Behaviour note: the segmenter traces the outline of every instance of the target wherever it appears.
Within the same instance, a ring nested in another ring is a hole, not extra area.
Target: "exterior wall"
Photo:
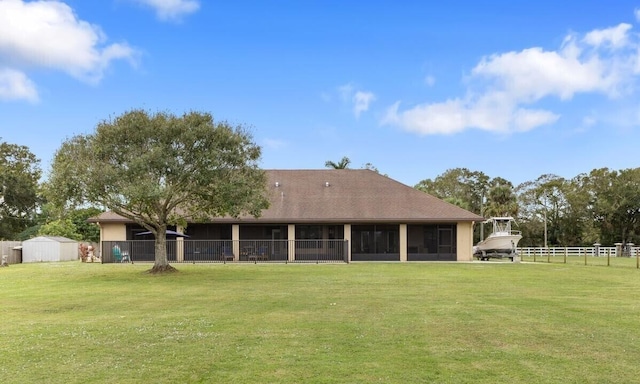
[[[127,241],[127,228],[126,224],[120,223],[98,223],[100,230],[100,240],[99,251],[100,257],[104,257],[103,253],[108,251],[104,251],[103,242],[108,241]]]
[[[127,239],[126,229],[126,225],[122,223],[99,223],[101,230],[101,241],[126,241]]]
[[[457,261],[473,261],[473,222],[458,222],[457,225]]]

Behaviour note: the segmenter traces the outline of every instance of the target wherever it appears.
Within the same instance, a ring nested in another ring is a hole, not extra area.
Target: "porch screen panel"
[[[453,234],[451,228],[438,228],[438,254],[451,254],[453,247]]]
[[[455,224],[426,224],[424,225],[412,225],[408,226],[408,237],[407,241],[408,247],[408,253],[407,260],[412,261],[432,261],[457,260],[457,236]]]
[[[320,225],[296,225],[295,230],[295,236],[296,240],[308,240],[306,241],[297,243],[296,247],[300,249],[307,248],[319,248],[323,245],[321,241],[312,241],[315,240],[320,240],[324,237],[322,235],[323,227]]]
[[[362,261],[366,260],[371,261],[394,261],[399,260],[399,225],[352,225],[352,260],[357,261]]]

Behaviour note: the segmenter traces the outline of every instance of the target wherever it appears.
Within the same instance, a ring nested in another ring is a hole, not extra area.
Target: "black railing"
[[[313,262],[317,263],[338,262],[348,262],[348,242],[343,240],[201,240],[166,240],[167,258],[170,263],[214,263],[247,262],[255,263],[262,262]],[[102,241],[101,257],[102,263],[141,262],[153,262],[155,258],[155,242],[151,240],[132,240],[128,241]]]

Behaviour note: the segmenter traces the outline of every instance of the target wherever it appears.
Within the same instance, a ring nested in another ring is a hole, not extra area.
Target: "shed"
[[[78,242],[69,238],[53,236],[40,236],[22,242],[22,263],[37,262],[47,262],[78,260]]]

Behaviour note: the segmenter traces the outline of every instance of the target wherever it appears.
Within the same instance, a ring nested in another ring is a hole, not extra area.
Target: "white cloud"
[[[364,112],[368,110],[371,103],[377,99],[374,93],[366,91],[357,90],[353,83],[348,83],[339,87],[338,88],[338,93],[342,102],[351,106],[352,106],[354,115],[357,118]]]
[[[632,27],[630,24],[622,23],[615,27],[599,30],[595,30],[590,32],[585,35],[584,40],[587,44],[598,47],[603,45],[607,45],[613,48],[619,48],[625,46],[628,41],[628,32]]]
[[[354,109],[354,113],[357,119],[361,113],[367,111],[371,102],[373,102],[376,98],[374,94],[370,92],[357,91],[353,97]]]
[[[178,20],[184,16],[196,12],[200,7],[200,3],[196,0],[133,0],[139,3],[150,7],[154,9],[158,18],[162,20]]]
[[[519,100],[524,101],[536,101],[544,97],[553,95],[565,100],[572,98],[575,92],[610,91],[615,82],[603,67],[603,63],[596,56],[581,61],[579,57],[575,57],[570,46],[567,50],[555,51],[544,51],[540,48],[532,48],[517,52],[510,52],[485,58],[471,71],[474,76],[482,76],[492,81],[492,86],[497,86]]]
[[[23,73],[19,71],[5,68],[5,69],[0,68],[0,100],[10,101],[11,100],[25,100],[33,102],[38,101],[38,94],[34,83]]]
[[[62,71],[74,77],[90,83],[96,83],[100,81],[105,71],[113,60],[124,59],[133,63],[137,52],[125,43],[105,45],[106,37],[99,27],[79,19],[69,6],[59,1],[43,1],[1,0],[0,5],[0,62],[20,73],[32,68],[46,68]],[[30,90],[35,91],[32,82]]]
[[[546,98],[556,98],[566,103],[579,93],[597,93],[613,98],[633,92],[636,76],[640,71],[640,36],[631,33],[631,25],[623,23],[611,28],[594,30],[581,37],[574,34],[568,35],[558,50],[547,50],[537,47],[486,56],[471,70],[469,86],[464,96],[441,102],[420,104],[404,110],[400,110],[400,102],[389,107],[381,123],[396,125],[408,131],[423,134],[450,134],[473,128],[494,132],[504,133],[525,131],[556,122],[561,116],[551,111],[536,108],[535,104]]]
[[[389,107],[382,121],[383,124],[399,125],[408,131],[422,135],[437,134],[455,134],[472,127],[487,131],[506,133],[510,131],[527,131],[539,126],[553,123],[558,120],[559,116],[549,111],[521,108],[511,103],[497,103],[490,101],[491,95],[478,100],[451,99],[444,102],[419,105],[399,113],[399,102]]]

